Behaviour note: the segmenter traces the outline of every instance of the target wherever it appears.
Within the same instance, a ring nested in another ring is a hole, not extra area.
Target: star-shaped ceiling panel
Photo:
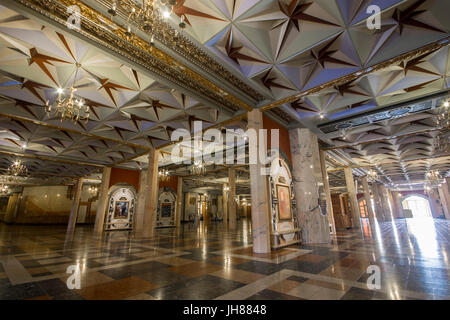
[[[172,131],[182,128],[192,132],[194,128],[193,121],[203,121],[203,129],[231,118],[232,113],[208,106],[181,92],[166,86],[97,49],[18,14],[10,9],[0,6],[0,91],[2,106],[0,112],[5,131],[2,145],[9,148],[20,148],[26,143],[28,151],[60,157],[92,161],[104,164],[118,163],[143,153],[150,148],[162,146],[170,141]],[[84,98],[91,111],[91,116],[89,122],[79,121],[75,123],[66,120],[61,122],[59,118],[45,112],[44,105],[53,103],[57,97],[57,89],[61,87],[66,93],[72,84],[76,89],[76,96]]]
[[[450,27],[446,12],[450,12],[450,2],[431,0],[399,0],[383,1],[357,0],[353,1],[333,0],[199,0],[179,0],[174,11],[177,17],[185,16],[188,25],[186,29],[188,33],[230,68],[242,73],[250,81],[257,85],[266,96],[277,99],[303,91],[364,68],[369,67],[403,53],[413,50],[431,42],[447,37]],[[366,24],[370,14],[365,12],[369,5],[378,5],[382,11],[380,29],[369,29]]]

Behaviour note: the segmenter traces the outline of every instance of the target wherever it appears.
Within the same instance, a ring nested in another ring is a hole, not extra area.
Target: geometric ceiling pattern
[[[279,99],[317,86],[348,74],[371,66],[434,41],[447,37],[450,27],[446,12],[450,12],[450,3],[446,1],[421,0],[411,1],[396,0],[382,1],[358,0],[352,1],[332,0],[184,0],[177,2],[172,19],[175,23],[179,17],[185,15],[187,24],[186,32],[220,61],[231,69],[247,78],[249,82],[258,87],[268,98]],[[381,18],[381,29],[368,29],[366,25],[367,17],[366,8],[372,4],[379,5],[382,11]]]
[[[442,42],[449,37],[450,23],[446,14],[450,11],[450,1],[426,0],[178,0],[168,23],[177,30],[180,17],[184,16],[187,26],[183,33],[188,39],[187,46],[175,51],[158,33],[156,53],[144,46],[137,46],[148,55],[134,55],[124,49],[125,57],[131,56],[135,66],[118,56],[112,56],[107,45],[86,45],[86,36],[62,32],[60,26],[54,27],[23,16],[11,9],[0,6],[0,153],[4,152],[4,161],[12,161],[11,153],[29,154],[29,161],[37,161],[35,157],[47,157],[61,161],[53,164],[55,172],[64,172],[63,166],[83,162],[92,164],[94,168],[105,165],[135,168],[145,167],[147,151],[151,148],[160,148],[160,164],[170,164],[170,148],[165,148],[173,131],[181,127],[193,133],[194,121],[201,120],[205,129],[212,126],[220,128],[235,126],[245,130],[245,123],[230,123],[230,119],[241,119],[242,109],[274,104],[274,108],[265,112],[288,126],[301,126],[309,128],[332,147],[337,147],[357,165],[377,165],[380,174],[388,180],[399,182],[423,179],[424,170],[432,168],[448,173],[448,155],[438,155],[433,149],[435,107],[376,122],[360,123],[348,130],[344,140],[339,130],[328,130],[330,126],[393,106],[432,95],[443,94],[449,90],[449,46]],[[89,122],[62,121],[45,113],[45,104],[56,100],[58,87],[67,90],[72,84],[77,90],[75,95],[84,98],[91,111]],[[399,62],[382,69],[370,69],[380,63],[438,41],[441,48]],[[366,8],[374,3],[382,8],[381,29],[368,30]],[[203,183],[226,177],[226,167],[214,168]],[[361,75],[354,80],[334,86],[322,86],[329,82],[361,71]],[[167,58],[156,62],[158,52],[166,52],[168,57],[172,51],[181,53],[181,59],[174,64]],[[111,1],[88,0],[83,2],[104,13]],[[119,16],[107,25],[124,27]],[[264,97],[246,105],[241,102],[257,95]],[[61,0],[58,9],[51,13],[54,21],[61,6],[70,2]],[[300,92],[321,88],[297,100]],[[227,90],[230,83],[239,89],[231,95]],[[184,57],[190,46],[196,47],[190,58]],[[39,0],[36,7],[47,9],[45,3]],[[100,32],[99,43],[109,38]],[[109,32],[121,37],[120,28]],[[187,61],[199,60],[180,68]],[[423,158],[434,157],[429,164]],[[200,61],[213,61],[199,66]],[[145,41],[146,34],[137,35]],[[247,90],[247,99],[241,93]],[[138,43],[131,39],[130,46]],[[165,75],[180,72],[172,77]],[[20,4],[29,5],[25,0]]]
[[[426,181],[426,174],[429,170],[438,171],[443,177],[450,173],[450,152],[442,153],[435,149],[433,144],[434,138],[438,133],[435,127],[437,109],[428,111],[360,126],[348,132],[344,141],[341,137],[333,138],[337,145],[342,145],[341,150],[351,157],[352,161],[357,165],[368,166],[377,171],[383,182],[393,184],[421,182]],[[374,141],[369,143],[364,142]]]
[[[0,7],[0,98],[2,119],[0,145],[10,149],[20,150],[26,145],[26,152],[57,157],[67,157],[105,164],[112,164],[124,161],[144,152],[151,147],[158,147],[169,142],[171,132],[176,129],[183,128],[193,132],[193,121],[202,120],[205,128],[229,119],[232,115],[224,109],[207,106],[180,92],[170,88],[108,56],[99,50],[55,31],[4,7]],[[67,89],[73,84],[77,90],[75,95],[84,98],[91,111],[90,119],[86,124],[83,120],[76,123],[61,121],[46,114],[44,106],[46,102],[52,103],[57,97],[57,88]]]
[[[328,88],[304,97],[300,100],[294,101],[291,105],[297,112],[299,117],[315,124],[331,121],[375,110],[439,92],[448,90],[450,86],[450,46],[447,45],[435,51],[404,61],[381,70],[363,76],[356,80],[341,85]]]

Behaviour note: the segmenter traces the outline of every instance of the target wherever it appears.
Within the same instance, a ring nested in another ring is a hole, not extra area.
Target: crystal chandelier
[[[196,160],[190,170],[192,175],[203,175],[206,171],[206,169],[202,163],[203,162],[197,161]]]
[[[427,186],[431,187],[432,188],[437,188],[440,184],[442,179],[439,173],[439,171],[429,171],[431,172],[427,172],[426,176],[427,180]]]
[[[74,86],[75,82],[77,78],[78,71],[81,65],[77,63],[76,66],[76,70],[74,78],[72,85],[68,90],[69,94],[64,94],[65,90],[61,88],[57,89],[58,96],[53,104],[49,104],[49,101],[47,101],[45,108],[46,113],[50,116],[59,116],[61,121],[66,120],[70,120],[75,123],[80,120],[85,120],[86,122],[89,120],[90,110],[89,106],[85,104],[85,100],[82,98],[74,96],[77,90]]]
[[[127,16],[127,31],[124,33],[128,36],[132,36],[132,25],[135,25],[137,29],[143,30],[144,32],[152,34],[153,30],[158,28],[162,20],[167,20],[173,12],[173,6],[177,5],[177,0],[139,0],[141,1],[133,0],[113,0],[111,7],[108,12],[112,16],[116,16],[120,11]],[[179,28],[180,26],[181,31],[186,27],[185,18],[183,14],[180,19]],[[151,44],[154,42],[154,36],[152,35]]]
[[[158,171],[158,173],[159,179],[164,182],[169,180],[170,178],[169,171],[165,169]]]
[[[7,170],[7,174],[14,177],[21,176],[26,176],[28,175],[28,171],[26,166],[23,164],[21,160],[18,159],[13,162],[13,163]]]
[[[7,194],[9,191],[9,187],[6,185],[2,183],[0,186],[0,193],[5,194]]]
[[[379,177],[378,173],[374,170],[373,169],[369,169],[367,173],[367,177],[370,181],[374,182],[379,179]]]
[[[88,189],[89,193],[96,194],[98,190],[98,188],[96,187],[90,186]]]

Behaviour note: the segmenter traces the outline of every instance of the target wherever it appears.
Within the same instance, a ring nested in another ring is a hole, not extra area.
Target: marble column
[[[336,235],[335,219],[334,215],[330,189],[329,184],[329,180],[326,165],[325,156],[325,152],[321,150],[320,151],[320,161],[323,180],[324,190],[326,198],[327,214],[329,222],[331,226],[333,236],[334,235]]]
[[[71,210],[67,229],[67,234],[73,234],[76,224],[78,215],[79,205],[81,197],[81,193],[83,184],[83,178],[81,178],[76,182],[74,196],[72,202]]]
[[[227,226],[228,224],[228,190],[227,192],[228,187],[227,184],[223,184],[222,197],[223,204],[222,207],[222,219],[224,226]]]
[[[99,194],[99,198],[97,206],[95,223],[94,228],[94,233],[98,235],[103,232],[104,226],[105,216],[108,204],[108,193],[111,174],[111,167],[104,167],[102,177],[102,182],[100,186]]]
[[[381,190],[380,195],[382,203],[384,214],[384,221],[392,221],[393,219],[393,205],[389,200],[389,195],[388,190],[385,185],[380,184],[380,188]]]
[[[381,221],[385,221],[388,219],[389,213],[389,208],[387,208],[386,203],[386,195],[384,195],[384,185],[380,184],[377,184],[377,188],[379,199],[380,210],[380,214],[378,220]]]
[[[378,190],[378,183],[376,182],[374,182],[371,187],[372,188],[372,192],[374,199],[374,207],[375,213],[374,211],[375,217],[376,219],[380,221],[382,220],[382,210],[381,201]]]
[[[429,193],[430,202],[430,206],[432,211],[433,217],[440,217],[443,213],[442,207],[439,204],[439,197],[437,189],[435,189],[433,188]]]
[[[297,214],[300,227],[302,230],[302,243],[330,243],[330,238],[329,221],[325,211],[322,215],[319,205],[320,201],[319,187],[323,180],[322,171],[319,152],[319,148],[317,136],[308,129],[295,128],[289,131],[292,160],[294,188],[297,206]]]
[[[147,188],[147,170],[142,170],[140,171],[139,182],[139,190],[137,196],[137,201],[135,217],[134,225],[134,229],[136,233],[142,233],[143,229],[143,223],[145,212],[145,200]]]
[[[270,236],[269,203],[268,181],[266,176],[261,174],[261,169],[265,168],[258,160],[257,163],[249,164],[250,174],[251,200],[252,229],[253,245],[253,252],[258,253],[271,253]],[[262,114],[259,110],[255,109],[248,113],[248,129],[255,130],[258,132],[258,130],[263,128],[263,123]],[[257,144],[258,149],[260,148],[259,143],[263,143],[263,148],[267,147],[267,142],[264,138],[258,139]]]
[[[181,225],[181,218],[183,199],[183,178],[179,176],[178,175],[177,190],[177,196],[176,217],[176,226],[178,229]]]
[[[360,229],[361,227],[360,216],[359,206],[358,204],[356,190],[352,170],[351,168],[347,167],[348,168],[344,168],[344,172],[346,181],[347,190],[349,194],[350,205],[352,220],[352,227],[355,228]]]
[[[145,199],[144,214],[142,230],[142,235],[145,237],[152,237],[154,234],[156,221],[156,217],[158,188],[158,170],[159,150],[151,149],[148,156],[148,163],[146,184]]]
[[[362,180],[362,184],[364,191],[366,203],[368,210],[368,216],[372,231],[373,233],[375,230],[374,225],[375,227],[374,217],[374,213],[373,211],[371,198],[367,177],[363,177]]]
[[[443,184],[442,186],[438,188],[438,192],[441,200],[441,202],[443,209],[444,214],[446,219],[450,219],[450,197],[448,196],[448,192],[446,192],[446,184]]]
[[[393,219],[399,218],[403,218],[404,216],[402,207],[401,202],[401,194],[394,194],[391,190],[387,189],[388,198],[391,205],[392,215]]]
[[[230,168],[228,169],[229,191],[228,202],[228,206],[229,214],[228,212],[229,222],[229,228],[233,231],[236,227],[236,199],[235,201],[236,195],[236,183],[235,179],[236,175],[235,170],[234,168]]]
[[[5,215],[4,220],[6,223],[10,223],[14,222],[18,206],[19,202],[19,198],[20,194],[16,193],[13,194],[9,196],[9,197]]]

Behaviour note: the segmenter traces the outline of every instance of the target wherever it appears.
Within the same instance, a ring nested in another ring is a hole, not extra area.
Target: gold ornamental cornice
[[[72,31],[77,33],[120,55],[137,64],[157,75],[179,86],[191,91],[196,92],[234,111],[242,109],[250,112],[253,108],[238,98],[222,89],[190,68],[184,65],[159,49],[153,46],[147,41],[135,35],[129,36],[126,35],[126,29],[118,25],[105,16],[80,1],[74,0],[17,0],[14,2],[19,3],[27,8],[32,10],[65,27],[71,13],[66,9],[70,6],[75,5],[80,8],[80,29],[72,29]],[[114,25],[114,29],[110,27]]]
[[[359,71],[354,72],[345,76],[338,78],[307,90],[274,102],[270,103],[259,108],[260,110],[265,111],[282,106],[284,104],[293,102],[306,96],[334,86],[339,86],[357,79],[371,73],[380,71],[393,65],[397,65],[403,61],[412,59],[422,55],[434,52],[448,45],[450,37],[446,37],[437,41],[419,48],[397,56],[395,57]]]

